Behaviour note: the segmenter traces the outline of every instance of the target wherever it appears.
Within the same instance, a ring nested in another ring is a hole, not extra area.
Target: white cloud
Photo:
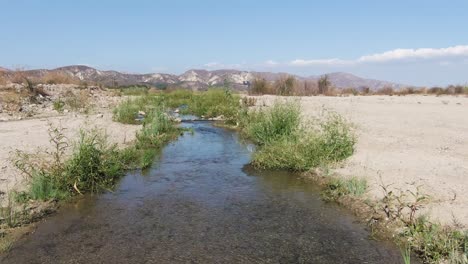
[[[247,65],[245,63],[239,64],[225,64],[217,62],[208,62],[210,63],[203,64],[202,67],[208,69],[238,69],[243,67]]]
[[[240,64],[225,64],[217,62],[212,62],[204,64],[203,66],[208,69],[215,69],[228,68],[239,69],[247,66],[264,67],[288,67],[286,66],[299,67],[328,66],[347,66],[368,64],[375,63],[382,63],[412,60],[410,61],[437,60],[438,64],[444,66],[454,62],[453,59],[465,59],[460,61],[463,63],[468,63],[468,45],[459,45],[445,48],[429,48],[407,49],[396,49],[374,54],[364,55],[355,59],[349,59],[349,60],[337,58],[321,59],[297,59],[287,62],[280,62],[273,60],[268,60],[260,64],[250,65],[244,62]]]
[[[333,59],[317,59],[311,60],[297,59],[290,62],[289,64],[293,66],[307,66],[326,65],[346,65],[354,63],[351,61],[343,60],[335,58],[331,58]]]
[[[404,49],[397,49],[376,54],[368,55],[360,57],[357,61],[360,62],[385,62],[398,60],[413,59],[433,59],[440,58],[459,57],[463,57],[468,56],[468,45],[460,45],[451,47],[435,49],[435,48]]]
[[[354,60],[344,60],[336,58],[328,59],[314,59],[310,60],[298,59],[289,62],[289,65],[302,67],[309,66],[331,66],[348,65],[370,63],[382,63],[395,61],[412,60],[445,59],[455,58],[468,57],[468,45],[459,45],[457,46],[442,48],[430,48],[408,49],[396,49],[380,53],[362,56]]]
[[[217,62],[210,62],[203,65],[204,66],[208,68],[221,67],[219,66],[223,65]]]
[[[263,63],[267,66],[270,66],[271,67],[279,65],[280,63],[273,60],[268,60]]]

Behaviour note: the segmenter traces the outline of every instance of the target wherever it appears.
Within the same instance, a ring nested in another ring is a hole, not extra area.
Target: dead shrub
[[[303,83],[303,95],[308,96],[315,96],[319,94],[319,90],[317,81],[315,81],[305,80]]]
[[[272,90],[271,84],[265,79],[263,78],[256,77],[252,82],[249,92],[249,94],[256,95],[271,94]]]
[[[391,87],[390,87],[387,86],[377,90],[376,93],[378,95],[387,95],[391,96],[395,94],[394,89]]]
[[[68,74],[63,72],[59,72],[53,71],[47,73],[41,78],[41,82],[43,83],[50,84],[79,84],[79,81],[74,78]]]
[[[6,85],[7,83],[7,79],[4,73],[0,72],[0,85]]]
[[[242,100],[242,105],[249,107],[255,106],[257,102],[257,99],[252,97],[243,97]]]
[[[428,92],[430,94],[434,94],[438,95],[443,94],[444,90],[443,88],[439,87],[433,87],[429,89]]]
[[[369,95],[371,91],[369,87],[362,87],[359,89],[361,94],[364,95]]]
[[[294,92],[297,81],[296,80],[293,76],[288,75],[284,75],[274,82],[273,87],[277,95],[286,96],[294,95]]]
[[[328,75],[324,75],[323,77],[322,75],[318,81],[318,84],[319,94],[323,94],[326,95],[329,91],[331,84],[331,82],[329,80]]]
[[[8,112],[16,112],[20,110],[24,96],[21,94],[13,90],[8,90],[0,92],[0,103],[2,106],[3,110],[5,110]]]
[[[359,91],[357,89],[353,88],[346,88],[342,89],[340,94],[347,95],[351,95],[351,94],[355,96],[358,95],[359,95]]]
[[[66,107],[67,107],[71,110],[81,112],[87,112],[90,110],[91,104],[90,96],[87,90],[80,90],[76,93],[70,90],[65,93],[63,101],[64,101]]]

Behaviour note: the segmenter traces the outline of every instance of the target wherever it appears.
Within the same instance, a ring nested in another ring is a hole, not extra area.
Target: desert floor
[[[354,124],[358,138],[355,155],[334,171],[344,177],[357,176],[367,178],[369,185],[369,197],[383,197],[382,185],[390,185],[391,189],[404,191],[409,190],[415,191],[418,185],[422,194],[430,196],[430,203],[419,212],[427,214],[434,220],[450,225],[455,220],[468,226],[468,97],[441,97],[413,95],[415,96],[361,96],[339,97],[296,97],[301,103],[305,117],[310,118],[319,116],[326,109],[338,112]],[[256,105],[270,105],[279,98],[273,96],[259,96]]]

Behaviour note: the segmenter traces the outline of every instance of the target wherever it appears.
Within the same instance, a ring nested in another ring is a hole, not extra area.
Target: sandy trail
[[[340,168],[335,171],[344,176],[360,176],[368,179],[370,187],[369,195],[373,197],[382,197],[381,181],[385,184],[392,184],[391,188],[414,189],[410,184],[421,185],[421,191],[431,196],[431,203],[425,210],[432,218],[448,224],[453,222],[454,218],[461,223],[468,226],[468,97],[448,97],[422,96],[399,96],[317,97],[300,97],[305,117],[317,116],[324,108],[331,109],[343,115],[356,125],[358,137],[357,149],[355,154]],[[276,96],[260,96],[257,105],[272,104],[275,100]]]
[[[94,114],[89,116],[81,115],[76,115],[71,113],[67,115],[45,118],[16,121],[0,122],[0,192],[8,193],[8,191],[15,189],[20,190],[24,188],[26,184],[25,180],[14,167],[11,161],[11,153],[16,149],[28,152],[33,152],[39,149],[44,149],[51,146],[49,140],[48,130],[51,123],[55,126],[61,124],[68,139],[73,140],[78,139],[80,128],[89,129],[95,128],[102,129],[109,136],[109,142],[122,145],[132,141],[135,137],[135,133],[141,126],[120,124],[112,121],[112,115],[109,111],[102,114]]]

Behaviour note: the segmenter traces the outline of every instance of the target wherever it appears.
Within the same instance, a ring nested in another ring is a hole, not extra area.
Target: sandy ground
[[[61,124],[68,139],[73,140],[78,139],[80,128],[89,129],[97,128],[103,130],[109,137],[109,142],[121,145],[131,142],[135,137],[135,133],[141,126],[120,124],[112,121],[112,115],[109,110],[101,114],[93,114],[89,116],[79,115],[73,113],[63,116],[58,116],[46,118],[16,121],[0,122],[0,192],[7,193],[12,190],[21,190],[26,184],[25,180],[14,167],[11,161],[12,152],[17,149],[31,153],[39,149],[45,149],[51,146],[49,140],[48,130],[51,123],[55,126]]]
[[[305,117],[316,117],[324,108],[333,110],[344,116],[355,125],[358,138],[356,153],[339,168],[335,171],[344,177],[355,176],[366,177],[369,183],[369,195],[374,198],[383,196],[381,184],[392,184],[390,188],[407,190],[419,185],[422,192],[430,196],[431,203],[422,210],[434,219],[450,225],[454,219],[468,227],[468,97],[451,97],[419,96],[393,96],[320,97],[298,97],[303,107]],[[257,99],[259,105],[269,105],[276,100],[274,96],[262,96]]]

